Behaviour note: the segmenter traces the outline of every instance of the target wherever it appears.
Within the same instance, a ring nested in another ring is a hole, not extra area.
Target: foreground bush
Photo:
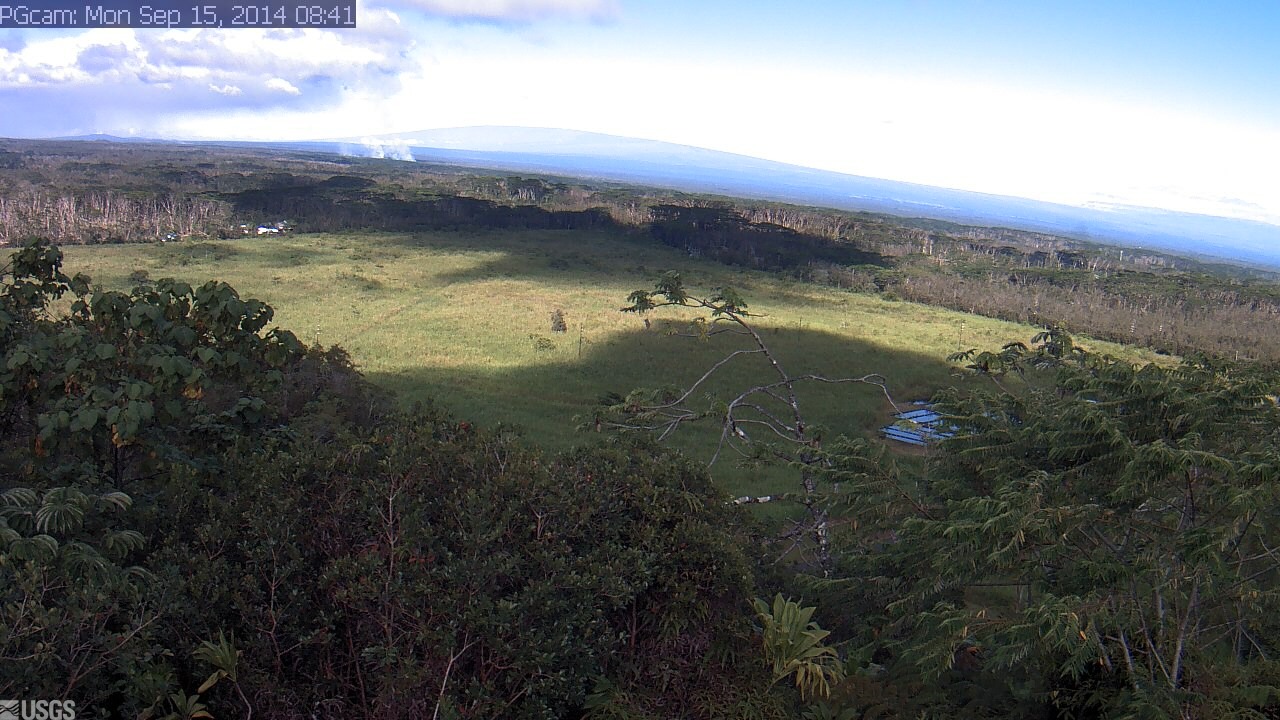
[[[272,310],[214,282],[197,289],[164,280],[131,293],[90,293],[87,280],[62,275],[58,250],[37,243],[16,254],[0,286],[0,458],[0,697],[74,699],[78,717],[196,715],[202,706],[217,717],[569,717],[590,706],[598,716],[728,717],[747,706],[757,715],[775,712],[760,665],[740,659],[751,651],[748,602],[752,583],[743,518],[710,484],[704,470],[652,445],[617,444],[546,457],[506,432],[482,432],[435,411],[392,413],[339,351],[306,350],[287,331],[267,329]],[[50,314],[51,304],[69,292],[74,298],[69,316]]]

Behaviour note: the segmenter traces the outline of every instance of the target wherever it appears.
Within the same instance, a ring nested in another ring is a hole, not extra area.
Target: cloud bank
[[[429,16],[459,20],[483,21],[505,23],[526,23],[559,18],[600,21],[611,20],[619,14],[619,7],[616,0],[381,0],[380,4],[389,8],[419,11]]]
[[[0,44],[0,135],[41,136],[124,131],[161,132],[165,115],[225,111],[316,110],[334,105],[352,90],[389,95],[398,90],[401,75],[415,66],[409,55],[416,41],[393,12],[369,8],[362,11],[359,31],[297,29],[216,31],[194,30],[95,30],[49,37],[29,35]]]

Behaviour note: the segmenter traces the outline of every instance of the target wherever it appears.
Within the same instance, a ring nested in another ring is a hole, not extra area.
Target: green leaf
[[[54,488],[46,493],[42,503],[35,515],[37,529],[46,533],[52,531],[62,533],[66,533],[81,526],[89,500],[85,494],[73,488]]]
[[[27,507],[35,505],[39,499],[38,493],[34,489],[15,487],[7,489],[0,493],[0,503],[10,507]]]
[[[101,495],[97,498],[100,503],[110,506],[118,510],[124,510],[128,508],[132,505],[132,498],[126,493],[119,491],[113,491]]]
[[[183,347],[188,347],[195,344],[197,337],[196,332],[191,328],[184,325],[178,325],[173,328],[171,332],[171,336],[176,345]]]
[[[25,560],[48,561],[55,557],[60,546],[56,539],[46,534],[41,534],[33,537],[16,540],[10,543],[9,552],[16,560]]]
[[[101,409],[94,407],[79,410],[70,424],[71,431],[80,431],[92,429],[100,418],[102,414]]]
[[[216,642],[209,640],[203,641],[193,653],[193,657],[214,666],[218,671],[205,683],[208,687],[222,677],[229,678],[232,682],[236,681],[239,652],[220,629],[218,638]],[[206,686],[199,691],[204,692]]]
[[[104,549],[110,554],[118,558],[122,558],[131,552],[141,549],[145,544],[145,539],[139,532],[132,530],[122,530],[107,534],[103,542]]]
[[[197,693],[202,694],[206,692],[227,675],[221,670],[217,670],[210,675],[208,679],[197,688]]]

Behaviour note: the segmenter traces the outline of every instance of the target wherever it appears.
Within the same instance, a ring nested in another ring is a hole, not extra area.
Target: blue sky
[[[1135,204],[1280,222],[1280,2],[1250,2],[1038,2],[1034,0],[871,0],[767,2],[700,0],[364,0],[357,31],[209,31],[109,30],[78,32],[0,30],[0,136],[34,137],[97,132],[183,138],[288,139],[355,137],[474,125],[511,125],[576,129],[676,142],[849,173],[1077,204]]]

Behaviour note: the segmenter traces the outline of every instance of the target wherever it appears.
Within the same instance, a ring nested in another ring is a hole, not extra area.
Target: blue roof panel
[[[952,437],[955,430],[948,425],[944,425],[944,419],[925,401],[916,401],[912,404],[925,408],[895,414],[895,424],[881,428],[881,433],[889,439],[914,445],[922,446],[935,441]]]

